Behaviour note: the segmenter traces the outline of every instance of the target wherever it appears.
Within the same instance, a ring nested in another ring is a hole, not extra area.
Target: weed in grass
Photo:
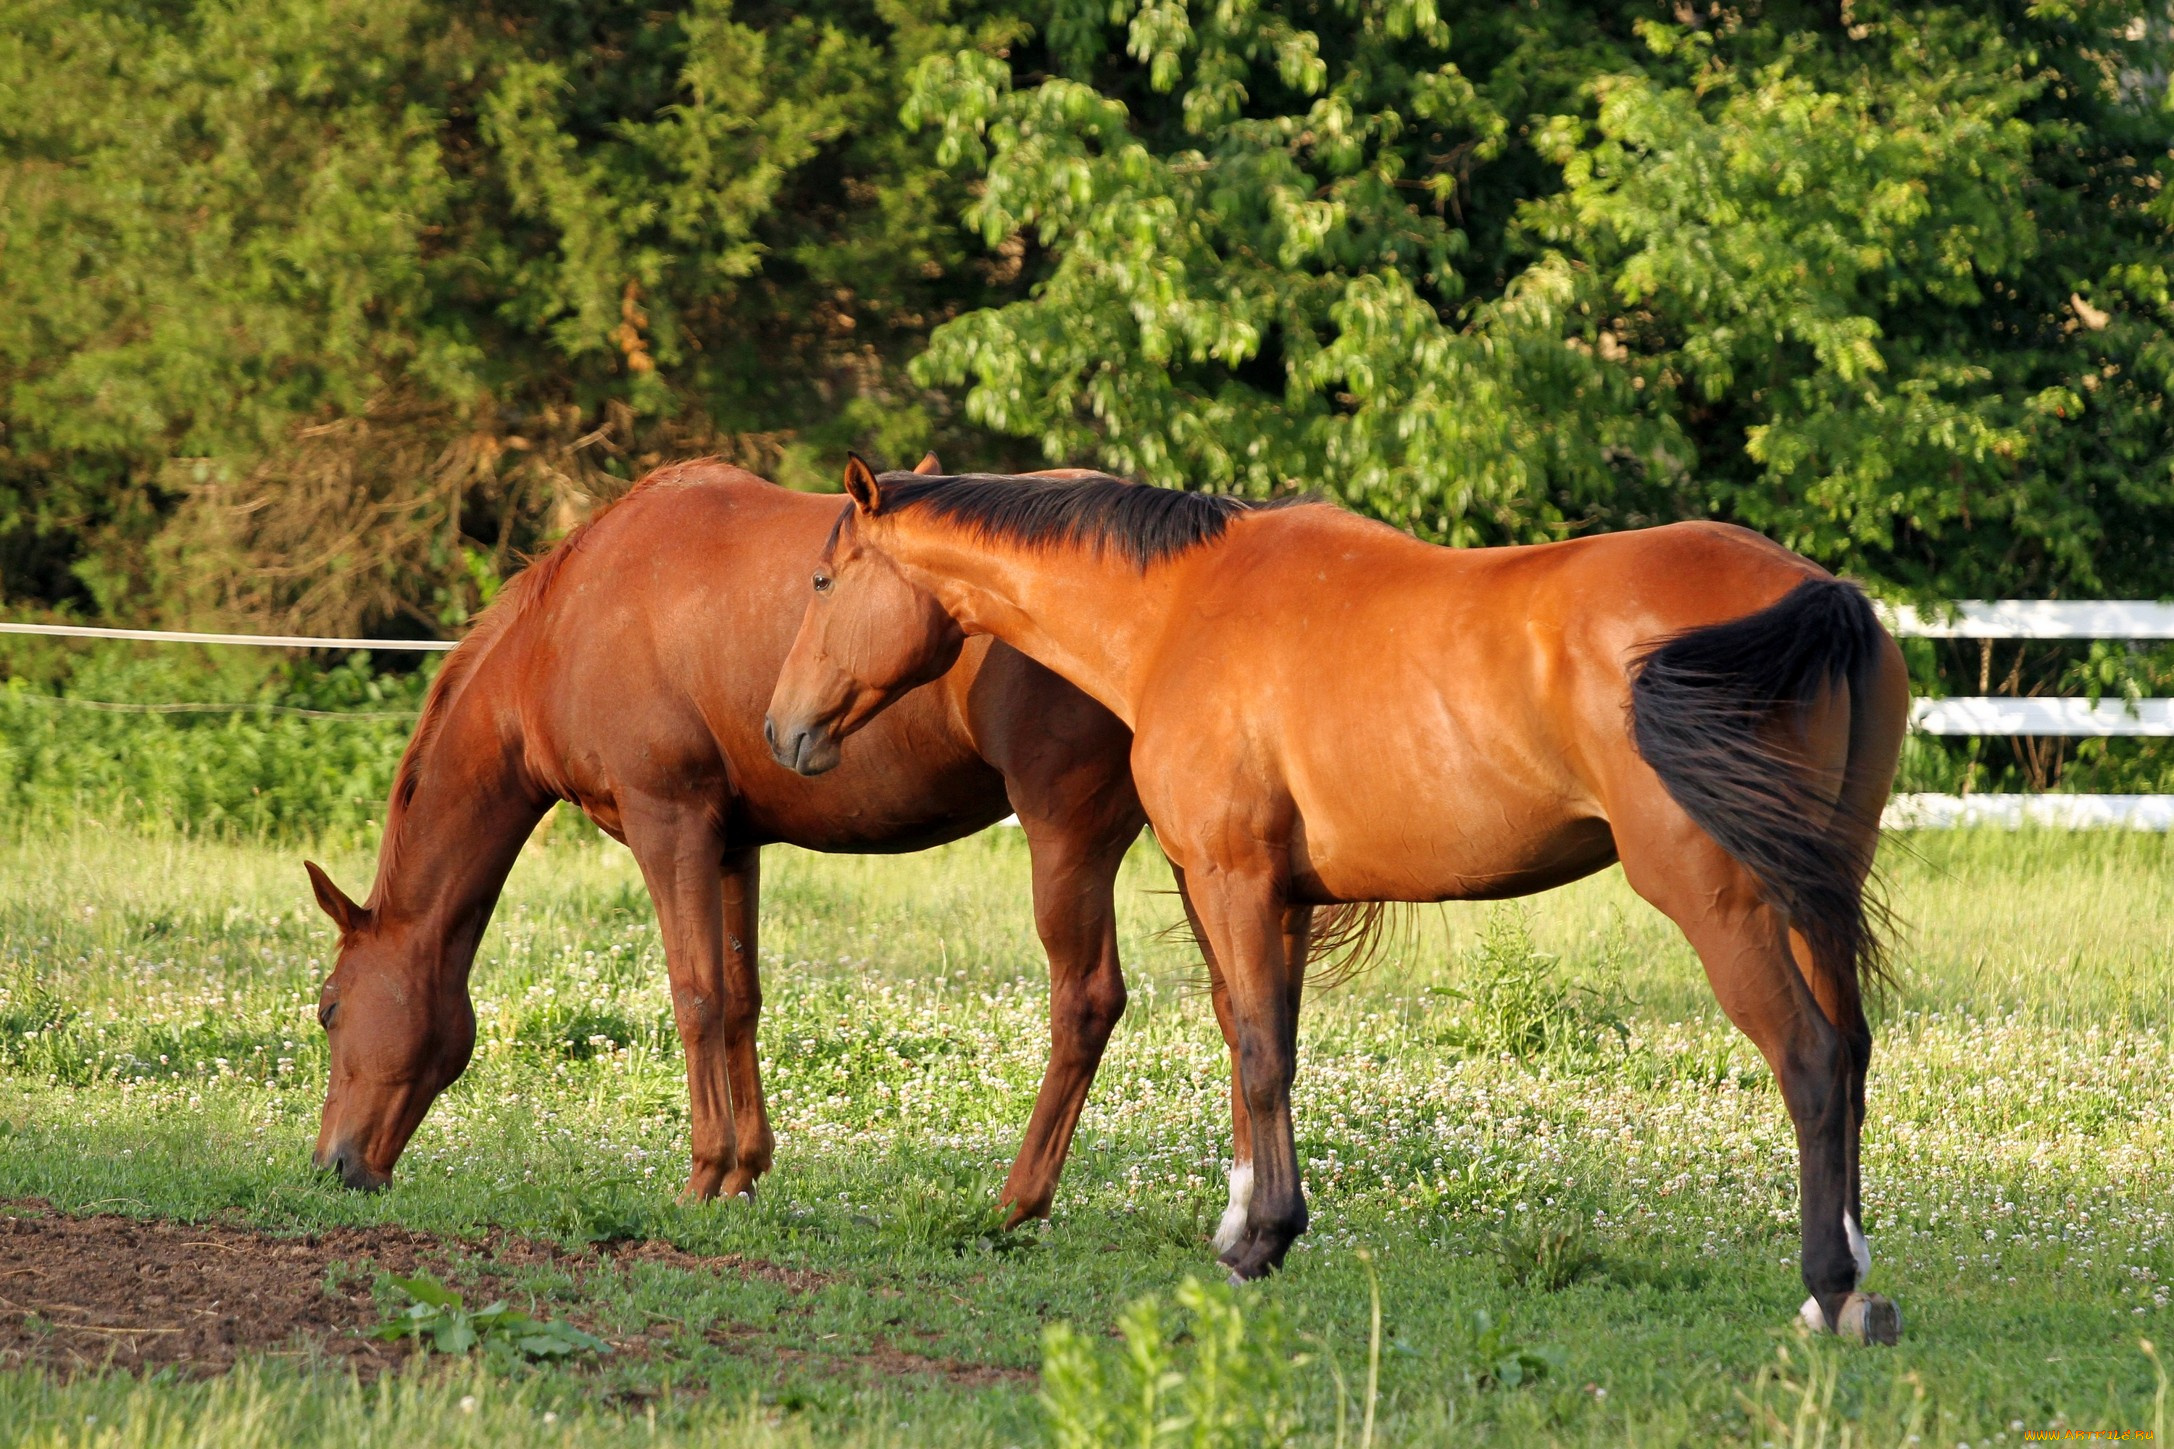
[[[1517,1226],[1497,1233],[1493,1240],[1502,1284],[1542,1292],[1556,1292],[1601,1268],[1603,1259],[1593,1242],[1591,1232],[1581,1219],[1566,1216],[1525,1214]]]
[[[1007,1211],[995,1201],[995,1185],[972,1180],[962,1190],[930,1185],[903,1196],[880,1225],[891,1239],[960,1256],[986,1254],[1006,1257],[1029,1252],[1042,1245],[1041,1223],[1023,1224],[1017,1229],[1006,1229]]]
[[[50,1030],[64,1020],[69,1013],[61,997],[41,983],[26,969],[15,972],[5,984],[0,986],[0,1054],[9,1051],[10,1039],[34,1035]]]
[[[374,1283],[378,1276],[374,1261],[366,1256],[352,1266],[343,1259],[335,1259],[328,1263],[323,1276],[322,1291],[327,1298],[342,1298],[353,1288],[366,1283]]]
[[[1906,1374],[1893,1385],[1901,1401],[1869,1414],[1864,1406],[1837,1402],[1846,1350],[1805,1341],[1797,1345],[1780,1344],[1774,1360],[1760,1371],[1750,1392],[1739,1397],[1763,1443],[1779,1449],[1913,1449],[1923,1442],[1927,1407],[1924,1385],[1917,1374]]]
[[[645,1240],[655,1235],[660,1216],[655,1204],[621,1189],[600,1198],[572,1190],[562,1191],[552,1221],[553,1230],[561,1240],[574,1245],[604,1245]]]
[[[1529,907],[1508,904],[1492,911],[1478,946],[1469,959],[1467,988],[1436,988],[1467,1003],[1465,1012],[1448,1033],[1451,1043],[1475,1055],[1512,1058],[1527,1063],[1544,1061],[1566,1071],[1590,1070],[1623,1057],[1630,1035],[1621,1007],[1607,992],[1561,979],[1559,957],[1538,951],[1532,938]]]
[[[1511,1338],[1507,1324],[1498,1322],[1487,1310],[1475,1310],[1467,1321],[1462,1351],[1462,1373],[1466,1384],[1479,1391],[1511,1389],[1542,1380],[1565,1365],[1568,1356],[1557,1346],[1530,1346]]]
[[[386,1285],[409,1298],[408,1305],[372,1330],[369,1336],[385,1341],[411,1340],[428,1350],[459,1356],[481,1346],[488,1357],[503,1361],[568,1359],[579,1355],[609,1353],[606,1342],[568,1324],[537,1318],[500,1300],[478,1311],[466,1308],[463,1296],[425,1273],[410,1277],[387,1277]]]
[[[584,1061],[644,1041],[652,1041],[655,1033],[619,1013],[590,1004],[553,1001],[524,1013],[511,1034],[515,1045],[546,1056],[558,1057],[573,1061]]]
[[[1173,1326],[1155,1294],[1137,1299],[1117,1316],[1122,1348],[1111,1354],[1067,1323],[1054,1325],[1044,1332],[1043,1402],[1053,1449],[1153,1449],[1182,1445],[1189,1449],[1245,1449],[1288,1442],[1301,1428],[1295,1393],[1297,1374],[1311,1359],[1291,1351],[1280,1318],[1272,1307],[1243,1310],[1231,1288],[1187,1277],[1173,1295],[1181,1317]]]

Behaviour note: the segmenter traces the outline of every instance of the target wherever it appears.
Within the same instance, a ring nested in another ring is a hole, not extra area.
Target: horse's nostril
[[[766,743],[774,752],[776,748],[776,733],[773,719],[766,715],[763,724],[763,736]]]

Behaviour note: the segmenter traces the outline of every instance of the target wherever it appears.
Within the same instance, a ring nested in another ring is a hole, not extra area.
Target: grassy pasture
[[[0,1441],[43,1444],[352,1443],[1029,1444],[1047,1433],[1032,1377],[1047,1324],[1071,1322],[1087,1361],[1115,1377],[1125,1305],[1215,1272],[1203,1239],[1222,1206],[1226,1075],[1220,1042],[1181,945],[1155,935],[1176,913],[1151,845],[1140,846],[1121,885],[1133,1001],[1090,1101],[1053,1224],[1003,1239],[983,1221],[1042,1067],[1046,991],[1025,904],[1025,848],[1005,831],[907,859],[768,854],[763,1047],[780,1163],[756,1205],[674,1206],[685,1163],[685,1099],[654,923],[631,860],[614,845],[563,839],[525,854],[478,960],[478,1057],[421,1128],[388,1193],[352,1197],[308,1173],[325,1060],[311,1012],[330,943],[293,851],[85,832],[0,843],[0,1197],[74,1210],[251,1224],[282,1232],[385,1223],[448,1236],[485,1262],[487,1228],[567,1243],[632,1236],[790,1270],[764,1278],[632,1262],[581,1278],[535,1266],[510,1275],[521,1301],[623,1345],[595,1365],[506,1371],[443,1359],[365,1385],[274,1357],[213,1381],[0,1369]],[[1764,1066],[1717,1013],[1687,946],[1611,872],[1508,912],[1480,907],[1424,911],[1400,961],[1308,1004],[1296,1110],[1315,1226],[1282,1275],[1238,1297],[1306,1442],[1337,1443],[1338,1378],[1358,1442],[1369,1347],[1368,1254],[1382,1302],[1376,1443],[2008,1445],[2041,1428],[2166,1430],[2166,1385],[2139,1340],[2174,1348],[2174,842],[2153,837],[1962,834],[1893,841],[1886,855],[1894,903],[1909,925],[1879,1024],[1866,1163],[1874,1287],[1901,1302],[1906,1336],[1897,1350],[1848,1350],[1796,1334],[1794,1143]],[[330,862],[352,888],[370,869],[359,853]],[[1519,1353],[1544,1374],[1500,1372]],[[1545,1039],[1522,1061],[1498,1048]]]

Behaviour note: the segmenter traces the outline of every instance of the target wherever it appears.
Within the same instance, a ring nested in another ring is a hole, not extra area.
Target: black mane
[[[1249,511],[1314,500],[1299,496],[1265,502],[1130,483],[1108,475],[1092,474],[1062,478],[981,474],[938,476],[892,471],[879,476],[883,512],[920,508],[945,521],[963,524],[987,539],[1041,546],[1084,546],[1118,553],[1144,572],[1149,566],[1219,539],[1232,517]]]

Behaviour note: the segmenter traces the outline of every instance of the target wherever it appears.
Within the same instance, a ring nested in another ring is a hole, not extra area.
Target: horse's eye
[[[832,577],[825,573],[819,572],[814,575],[813,586],[817,593],[829,593],[833,583]]]
[[[329,1031],[332,1027],[339,1003],[336,999],[323,1002],[317,1015],[322,1028]]]

